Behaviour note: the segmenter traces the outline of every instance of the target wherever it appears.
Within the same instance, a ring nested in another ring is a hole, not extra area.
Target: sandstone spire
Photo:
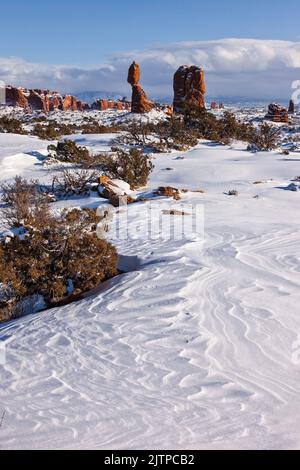
[[[205,98],[206,88],[204,74],[204,70],[196,66],[181,66],[176,72],[174,76],[174,112],[182,112],[185,104],[188,103],[193,104],[201,108],[205,108]]]

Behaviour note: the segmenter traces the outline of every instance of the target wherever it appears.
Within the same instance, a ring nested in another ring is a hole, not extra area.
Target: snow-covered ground
[[[189,218],[192,204],[204,208],[204,241],[201,233],[191,239],[151,239],[148,230],[149,201],[129,206],[129,226],[134,226],[133,237],[114,241],[121,255],[138,256],[137,269],[110,281],[95,294],[78,303],[27,317],[0,327],[0,345],[6,344],[6,362],[0,368],[0,417],[5,413],[0,431],[0,448],[7,449],[73,448],[108,449],[212,449],[235,448],[275,449],[300,447],[300,319],[298,311],[300,296],[300,255],[299,192],[284,190],[300,172],[300,152],[284,156],[278,152],[250,154],[241,143],[228,148],[203,141],[189,152],[157,155],[148,191],[164,184],[194,190],[204,189],[206,193],[186,192],[180,202],[169,201],[171,209],[184,210]],[[48,144],[31,137],[0,136],[0,179],[10,177],[11,172],[42,177],[47,170],[40,166],[39,154]],[[80,143],[99,150],[107,145],[109,136],[76,136],[85,141]],[[167,219],[173,217],[175,226],[182,221],[178,216],[163,215]],[[238,198],[224,194],[234,189],[239,192]]]
[[[127,111],[106,110],[108,111],[89,110],[80,112],[68,111],[64,112],[58,111],[54,111],[47,114],[41,111],[27,112],[23,109],[0,105],[0,117],[5,116],[20,120],[27,125],[27,129],[31,129],[33,121],[40,118],[46,118],[47,121],[54,121],[60,124],[64,124],[68,125],[73,124],[80,125],[89,123],[91,120],[102,125],[108,126],[130,122],[134,120],[145,122],[158,122],[161,120],[166,119],[166,115],[164,111],[154,109],[149,113],[142,115],[135,115]]]
[[[10,134],[4,134],[0,133],[0,180],[5,180],[13,178],[16,175],[25,175],[30,177],[33,173],[33,170],[38,170],[42,163],[44,156],[47,155],[47,148],[50,142],[42,141],[35,137]]]

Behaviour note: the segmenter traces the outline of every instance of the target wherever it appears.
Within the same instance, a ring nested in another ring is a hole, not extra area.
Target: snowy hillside
[[[31,316],[0,326],[1,347],[6,343],[6,360],[0,367],[0,416],[5,412],[0,434],[0,449],[74,448],[107,449],[154,449],[249,448],[263,449],[300,448],[300,319],[297,306],[300,298],[300,257],[299,192],[285,190],[300,173],[299,152],[292,153],[287,157],[277,152],[251,154],[242,144],[229,147],[203,142],[186,153],[161,154],[155,157],[155,169],[145,194],[163,184],[204,192],[186,192],[181,202],[167,201],[171,209],[183,211],[188,219],[194,204],[204,210],[204,240],[200,231],[194,238],[161,240],[149,237],[147,217],[150,202],[129,205],[129,225],[134,226],[133,237],[114,241],[121,255],[138,256],[135,270],[115,278],[90,297],[74,304]],[[5,179],[16,173],[47,179],[47,171],[41,164],[40,157],[48,144],[34,138],[0,134],[0,178]],[[74,136],[83,145],[99,149],[108,144],[111,136]],[[74,203],[97,205],[101,200],[74,201]],[[164,218],[173,217],[175,226],[182,218],[165,213]],[[238,190],[239,196],[227,196],[229,190]]]

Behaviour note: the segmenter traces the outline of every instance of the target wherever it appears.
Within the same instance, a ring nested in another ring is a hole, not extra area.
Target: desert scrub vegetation
[[[223,143],[228,144],[235,139],[247,142],[254,131],[254,127],[251,124],[239,122],[231,112],[225,111],[219,119],[216,116],[204,109],[200,109],[193,106],[186,106],[184,113],[184,121],[186,129],[193,130],[199,139],[206,139]]]
[[[239,140],[247,143],[254,149],[255,147],[260,150],[271,150],[277,147],[281,133],[280,129],[266,123],[256,127],[252,123],[241,122],[235,117],[233,113],[226,111],[218,118],[213,114],[205,109],[201,109],[192,105],[186,105],[182,115],[170,117],[156,124],[149,122],[139,122],[135,121],[123,126],[123,133],[116,138],[115,142],[117,145],[122,144],[130,145],[142,150],[146,148],[159,152],[167,152],[171,150],[184,151],[196,145],[199,139],[205,139],[218,142],[229,146],[233,140]]]
[[[78,146],[75,142],[66,140],[55,145],[48,146],[49,156],[49,161],[72,164],[72,168],[64,167],[58,167],[60,174],[54,178],[53,183],[54,190],[58,188],[61,195],[78,195],[89,194],[90,186],[98,181],[101,175],[109,176],[109,178],[122,180],[130,185],[131,189],[137,189],[146,185],[154,166],[150,157],[137,148],[133,147],[129,150],[124,150],[118,147],[112,147],[111,152],[109,153],[92,156],[86,148]]]
[[[112,154],[99,156],[97,158],[97,164],[101,170],[102,173],[113,179],[119,179],[124,181],[130,185],[131,189],[137,189],[146,186],[151,173],[154,168],[151,158],[143,153],[144,152],[133,147],[128,152],[119,148],[112,148]]]
[[[37,300],[47,309],[63,302],[68,302],[77,298],[96,287],[102,282],[117,274],[118,255],[114,247],[106,241],[98,238],[96,231],[99,220],[95,212],[91,209],[81,209],[63,210],[58,216],[54,216],[50,210],[49,204],[45,198],[42,204],[39,197],[33,188],[34,183],[27,182],[23,179],[18,187],[17,194],[24,191],[22,199],[22,213],[20,217],[18,200],[14,197],[3,200],[8,206],[10,220],[13,227],[5,237],[0,240],[0,321],[6,321],[32,311]]]
[[[4,117],[0,117],[0,133],[11,133],[24,135],[27,132],[23,129],[22,122],[17,119],[8,117],[6,116],[2,116]]]
[[[153,141],[154,125],[150,121],[146,122],[133,120],[134,121],[123,124],[121,128],[122,133],[112,142],[116,145],[124,145],[134,146],[138,148],[143,149],[150,146]]]
[[[87,166],[91,164],[92,158],[87,148],[79,146],[74,142],[70,140],[63,140],[65,141],[58,142],[57,145],[49,145],[48,148],[49,158],[63,163],[68,163],[80,165],[87,165]]]
[[[3,216],[7,224],[13,227],[21,227],[25,220],[38,219],[42,219],[43,213],[47,213],[46,209],[47,205],[51,201],[47,194],[42,189],[37,180],[31,180],[29,181],[20,177],[16,177],[12,183],[3,183],[0,188],[2,201],[5,205],[3,212]]]
[[[249,144],[249,150],[272,150],[278,146],[281,133],[280,129],[271,125],[264,123],[257,127],[250,123],[240,122],[236,118],[231,112],[225,111],[221,118],[218,118],[208,111],[191,106],[186,106],[183,117],[186,129],[192,130],[195,136],[201,139],[206,139],[219,142],[228,145],[233,140],[240,140]]]
[[[160,143],[152,145],[158,150],[163,151],[173,150],[182,151],[186,150],[189,148],[194,146],[198,144],[198,139],[196,134],[192,129],[187,129],[184,122],[181,118],[177,117],[172,117],[158,124],[154,127],[154,131],[155,135],[159,142]]]
[[[50,121],[42,124],[37,123],[32,130],[31,134],[38,137],[43,140],[56,140],[60,139],[63,135],[70,135],[74,134],[77,130],[77,125],[72,125],[60,124],[54,121]]]
[[[181,118],[174,116],[156,124],[149,122],[139,122],[135,121],[122,126],[123,133],[115,139],[115,144],[124,144],[136,147],[144,151],[147,147],[148,148],[155,152],[166,152],[170,150],[185,150],[197,144],[197,139],[191,130],[187,130]]]
[[[82,124],[78,127],[78,130],[83,134],[99,134],[116,133],[120,131],[121,127],[117,125],[107,126],[101,124],[96,121],[96,120],[91,119],[87,122]]]
[[[258,128],[253,130],[248,140],[249,141],[249,145],[248,149],[252,151],[267,151],[276,149],[279,145],[281,135],[281,131],[279,128],[272,126],[267,123],[262,123]]]
[[[75,196],[89,196],[91,192],[92,187],[96,184],[99,179],[99,173],[97,170],[81,168],[70,168],[62,167],[58,169],[57,174],[53,177],[52,182],[51,194],[52,194],[58,199],[64,199],[69,198]]]

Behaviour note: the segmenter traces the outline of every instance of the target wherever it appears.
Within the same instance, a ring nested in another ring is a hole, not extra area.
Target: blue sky
[[[0,78],[4,83],[18,86],[53,89],[66,93],[76,93],[87,91],[115,92],[130,95],[127,79],[127,68],[134,59],[141,65],[143,87],[151,97],[172,96],[172,78],[177,67],[184,64],[202,66],[205,70],[209,96],[223,96],[265,99],[290,98],[293,81],[300,80],[300,0],[105,0],[88,0],[77,2],[68,0],[36,1],[3,1],[0,8],[1,19],[0,36]]]
[[[44,63],[82,65],[89,65],[101,62],[111,53],[127,51],[134,49],[144,49],[159,44],[183,41],[196,41],[220,39],[231,37],[244,38],[299,40],[300,36],[299,20],[300,16],[300,0],[204,0],[99,0],[88,0],[77,2],[68,0],[36,1],[16,0],[1,3],[1,17],[7,21],[1,21],[0,36],[0,57],[14,56],[21,57],[27,61]]]

